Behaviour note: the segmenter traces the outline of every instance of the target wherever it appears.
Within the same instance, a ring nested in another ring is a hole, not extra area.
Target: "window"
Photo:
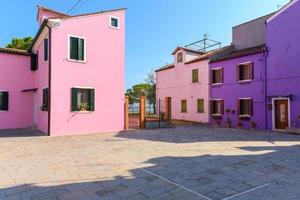
[[[8,111],[9,97],[9,93],[6,91],[0,91],[0,111]]]
[[[251,62],[249,63],[243,64],[239,64],[237,67],[237,79],[238,81],[253,80],[254,76],[253,73],[253,63]]]
[[[212,100],[211,103],[211,114],[214,115],[220,115],[224,114],[224,100]]]
[[[47,46],[49,46],[47,37],[45,40],[44,38],[44,60],[45,62],[48,61],[48,57],[49,53],[48,49],[49,47]]]
[[[43,103],[41,107],[41,110],[44,111],[48,111],[48,107],[49,97],[49,93],[48,88],[44,88],[46,89],[43,89]]]
[[[199,80],[198,81],[199,75],[198,69],[194,69],[193,71],[192,69],[192,81],[193,83],[197,83]]]
[[[252,116],[253,112],[253,100],[249,98],[250,99],[238,99],[237,107],[238,115],[241,116]]]
[[[119,18],[115,17],[110,17],[110,27],[114,28],[119,29]]]
[[[69,59],[72,60],[81,61],[85,61],[85,39],[81,38],[75,37],[70,36],[69,39]]]
[[[197,102],[197,112],[200,113],[204,113],[204,99],[198,99]]]
[[[183,113],[187,113],[187,100],[181,100],[181,112]]]
[[[223,68],[218,68],[220,69],[212,69],[212,84],[219,84],[223,83]]]
[[[75,88],[72,88],[71,93],[71,99],[72,105],[71,110],[74,111],[94,111],[94,99],[95,93],[94,89]]]
[[[183,61],[183,53],[181,52],[180,51],[177,55],[177,62],[179,63]]]

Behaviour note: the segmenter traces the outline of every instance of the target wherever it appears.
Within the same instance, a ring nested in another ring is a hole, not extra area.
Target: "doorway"
[[[283,99],[274,99],[273,102],[273,121],[273,125],[274,129],[279,130],[284,130],[290,127],[290,122],[289,103],[289,99],[287,98]]]

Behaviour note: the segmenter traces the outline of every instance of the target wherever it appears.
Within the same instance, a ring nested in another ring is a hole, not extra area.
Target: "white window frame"
[[[252,100],[253,102],[253,98],[249,97],[245,97],[247,98],[238,98],[239,102],[241,100]],[[253,115],[254,114],[250,115],[246,114],[247,115],[240,115],[239,113],[239,117],[252,117]],[[253,103],[252,106],[254,106]],[[239,109],[240,109],[240,108],[239,107]]]
[[[5,110],[0,110],[0,113],[10,112]],[[9,94],[9,91],[7,90],[0,90],[0,92],[8,92]],[[8,100],[9,102],[9,99]]]
[[[87,47],[87,39],[85,37],[69,34],[68,35],[68,48],[67,46],[68,51],[67,60],[71,62],[83,63],[87,63],[87,52],[86,54],[87,50],[86,51]],[[80,39],[83,39],[84,41],[84,60],[79,60],[71,59],[70,56],[70,38],[72,37]]]
[[[211,69],[211,73],[213,73],[213,71],[222,70],[223,70],[223,74],[224,72],[224,71],[223,67],[216,67],[218,68],[213,68]],[[223,79],[223,82],[216,83],[212,83],[213,80],[211,80],[211,85],[214,86],[222,85],[224,81]],[[214,74],[210,75],[213,76],[213,75]],[[213,78],[212,76],[211,78]]]
[[[72,86],[71,89],[73,88],[78,89],[82,89],[93,90],[97,91],[96,90],[94,87],[82,86]],[[95,112],[96,111],[74,111],[76,112],[70,111],[74,113],[85,114],[91,114]],[[94,98],[94,103],[95,101],[95,100]],[[93,97],[95,98],[97,97]]]
[[[291,109],[290,98],[286,97],[280,97],[276,98],[272,98],[272,129],[275,130],[282,130],[280,129],[276,129],[275,114],[276,110],[275,112],[275,101],[278,100],[288,100],[288,113],[289,111],[288,120],[289,120],[288,125],[289,127],[287,128],[291,128]]]
[[[223,116],[223,114],[221,113],[214,113],[216,114],[212,114],[212,116],[217,116],[215,117]],[[211,99],[211,101],[217,101],[221,102],[224,100],[222,99]],[[221,108],[220,107],[220,109],[221,109]]]
[[[251,82],[254,80],[252,79],[246,79],[244,80],[240,80],[237,82],[242,83]],[[251,64],[253,62],[249,61],[248,62],[240,63],[238,63],[239,68],[240,66],[241,65]]]
[[[120,18],[115,16],[110,16],[109,19],[109,27],[115,29],[119,30],[120,28]],[[112,25],[111,21],[112,23],[112,19],[117,19],[118,21],[118,26],[117,27],[113,26]]]

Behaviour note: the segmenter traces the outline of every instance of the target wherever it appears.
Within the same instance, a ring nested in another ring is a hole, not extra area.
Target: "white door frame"
[[[288,100],[288,126],[289,126],[288,128],[292,127],[291,126],[291,115],[290,102],[290,98],[286,97],[279,97],[277,98],[272,98],[272,129],[275,130],[279,130],[281,129],[276,129],[276,122],[275,113],[276,113],[275,106],[276,108],[275,104],[275,101],[278,100]]]

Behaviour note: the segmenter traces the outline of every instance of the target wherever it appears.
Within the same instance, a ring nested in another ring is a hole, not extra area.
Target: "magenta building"
[[[125,9],[119,9],[88,14],[72,16],[42,7],[38,7],[37,21],[39,25],[39,29],[34,39],[32,47],[27,51],[3,48],[0,49],[0,129],[24,128],[33,127],[49,135],[80,134],[113,131],[119,131],[124,129],[124,98],[125,42]]]

